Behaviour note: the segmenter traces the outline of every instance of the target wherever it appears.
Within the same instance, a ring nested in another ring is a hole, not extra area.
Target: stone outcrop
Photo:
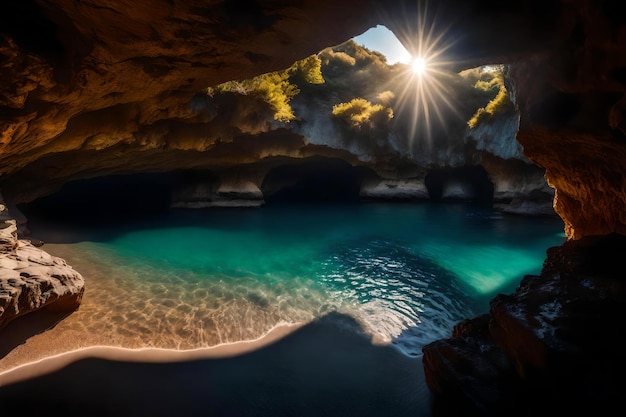
[[[81,302],[84,291],[84,278],[62,259],[49,254],[27,240],[17,238],[17,227],[16,220],[10,216],[6,207],[0,195],[0,330],[12,320],[30,312],[45,308],[51,311],[64,312],[71,312],[78,308]]]
[[[428,200],[430,197],[423,180],[411,179],[394,180],[392,179],[382,179],[372,184],[365,184],[361,187],[360,196],[366,200],[417,200]]]
[[[617,336],[626,332],[626,325],[619,319],[626,307],[626,285],[621,276],[621,255],[626,248],[626,237],[614,234],[605,236],[591,236],[550,249],[540,276],[526,276],[513,294],[499,295],[491,300],[489,314],[457,324],[449,339],[439,340],[425,346],[423,360],[428,386],[435,395],[437,415],[475,415],[548,416],[558,414],[590,413],[599,415],[620,406],[622,393],[626,386],[623,377],[626,365]]]

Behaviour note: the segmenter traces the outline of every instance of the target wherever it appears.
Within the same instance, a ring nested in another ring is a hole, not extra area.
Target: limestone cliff
[[[436,198],[495,201],[502,210],[527,214],[551,214],[553,194],[543,179],[543,171],[524,158],[515,137],[519,115],[508,100],[504,110],[468,129],[467,121],[499,92],[498,88],[477,88],[474,84],[497,80],[503,73],[479,68],[461,73],[441,72],[431,75],[434,87],[428,93],[438,97],[431,107],[415,111],[421,97],[413,96],[421,81],[406,64],[387,65],[383,56],[348,41],[297,62],[290,69],[247,80],[236,80],[209,88],[192,96],[188,118],[178,126],[171,125],[147,148],[131,143],[122,145],[103,133],[90,136],[82,151],[60,150],[24,167],[9,178],[4,188],[14,202],[26,201],[51,192],[63,183],[77,179],[132,172],[134,167],[140,171],[165,172],[188,171],[187,180],[172,189],[172,205],[190,207],[259,205],[272,195],[263,195],[266,190],[276,194],[278,183],[269,172],[286,165],[301,166],[302,176],[324,175],[325,167],[304,173],[317,157],[345,160],[356,174],[358,168],[366,169],[369,174],[355,176],[363,198],[416,199]],[[114,119],[106,119],[91,122],[85,129],[109,129]],[[37,177],[43,166],[56,167],[46,178]],[[486,170],[486,177],[470,175],[472,166]],[[437,112],[437,120],[432,122],[422,119],[427,111]],[[485,186],[494,188],[494,192],[475,193],[475,188]],[[130,167],[127,159],[129,154],[142,155]],[[77,155],[90,153],[89,165]],[[308,65],[320,66],[315,70],[298,70]],[[313,83],[305,79],[314,73],[318,79]],[[438,177],[426,186],[426,176]],[[342,115],[335,109],[342,106],[346,109]],[[432,170],[446,172],[442,176]]]
[[[59,1],[33,0],[3,4],[0,73],[4,81],[0,88],[1,120],[0,186],[7,198],[23,202],[55,189],[70,178],[77,179],[119,173],[171,170],[184,150],[186,167],[246,163],[250,158],[239,154],[246,140],[228,141],[229,132],[207,133],[206,124],[210,115],[194,97],[207,87],[288,67],[295,61],[342,42],[378,23],[393,29],[410,50],[416,51],[417,22],[430,26],[445,54],[445,60],[454,71],[486,64],[508,64],[511,68],[510,91],[521,113],[518,137],[526,157],[546,170],[548,180],[556,190],[555,208],[564,219],[568,237],[624,230],[625,219],[612,208],[623,204],[623,98],[623,18],[612,6],[587,1],[535,1],[504,5],[492,2],[447,0],[425,10],[418,2],[307,2],[299,4],[248,1],[236,8],[229,2],[172,1],[139,2]],[[88,163],[61,176],[60,172],[80,161],[94,161],[102,151],[109,151],[102,166]],[[303,144],[292,137],[277,147],[291,153]],[[261,156],[275,155],[275,148],[256,153]],[[213,155],[199,155],[213,149]]]

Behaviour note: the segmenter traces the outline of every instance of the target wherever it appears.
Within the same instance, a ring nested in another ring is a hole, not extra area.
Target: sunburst
[[[411,63],[396,81],[402,85],[396,105],[404,111],[412,111],[412,124],[409,134],[411,142],[418,140],[427,140],[430,144],[435,121],[445,125],[447,117],[452,113],[461,117],[455,106],[454,93],[450,86],[446,85],[446,78],[450,76],[450,69],[454,63],[446,59],[446,53],[454,44],[447,28],[441,28],[435,18],[430,16],[427,3],[419,3],[416,21],[412,22],[405,22],[405,29],[397,29],[397,35],[414,58]]]

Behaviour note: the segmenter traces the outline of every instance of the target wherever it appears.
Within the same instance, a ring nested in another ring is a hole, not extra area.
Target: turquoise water
[[[64,257],[86,277],[85,314],[98,319],[82,325],[114,341],[141,340],[145,345],[182,348],[203,346],[255,338],[279,324],[310,321],[334,310],[351,315],[379,342],[391,343],[410,356],[420,355],[422,346],[434,340],[448,336],[455,323],[488,311],[489,300],[498,293],[511,293],[525,274],[539,274],[547,248],[563,243],[563,222],[555,217],[526,217],[502,214],[488,208],[462,204],[406,203],[361,203],[357,204],[289,204],[240,209],[173,210],[144,219],[114,224],[47,222],[28,212],[30,232],[52,245],[50,252]],[[92,293],[95,301],[88,305]]]

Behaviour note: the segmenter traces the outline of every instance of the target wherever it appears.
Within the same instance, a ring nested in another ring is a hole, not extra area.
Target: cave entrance
[[[86,224],[101,225],[130,222],[162,213],[170,209],[173,192],[192,180],[197,181],[199,177],[205,178],[207,184],[215,181],[215,177],[205,172],[194,172],[185,170],[165,173],[141,173],[105,176],[69,182],[63,185],[58,191],[30,202],[18,205],[18,207],[28,218],[32,216],[48,222],[60,222],[72,224]]]
[[[437,202],[446,201],[471,201],[483,204],[492,204],[494,193],[494,185],[489,178],[487,171],[481,166],[465,166],[463,167],[458,167],[434,169],[428,172],[425,178],[425,185],[428,189],[429,195],[432,200]]]
[[[261,190],[267,203],[292,202],[339,202],[350,203],[360,201],[360,194],[364,171],[359,168],[352,166],[343,160],[328,158],[319,158],[315,157],[282,165],[270,169],[266,175],[261,186]]]

